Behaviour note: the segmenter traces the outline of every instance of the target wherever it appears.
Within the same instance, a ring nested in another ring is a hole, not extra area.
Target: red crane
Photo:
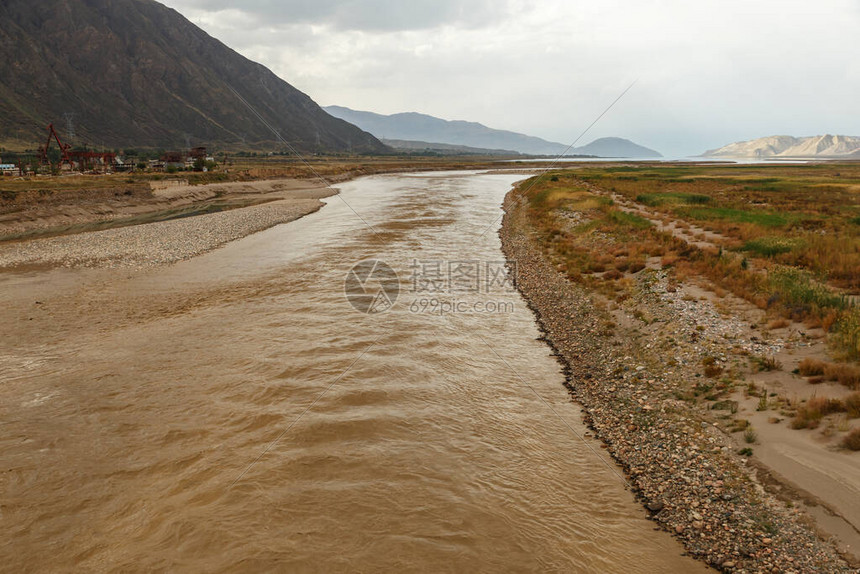
[[[50,165],[50,161],[48,157],[48,152],[52,140],[55,140],[60,150],[61,157],[57,168],[61,169],[64,164],[68,164],[70,169],[74,169],[76,162],[80,170],[101,168],[105,170],[109,169],[115,162],[116,154],[112,152],[95,152],[84,150],[80,150],[72,151],[70,144],[63,144],[54,128],[53,124],[49,124],[48,128],[48,138],[45,145],[39,149],[41,165]]]
[[[57,167],[61,168],[64,163],[68,163],[71,168],[72,166],[72,162],[69,155],[69,150],[71,146],[68,144],[63,144],[54,128],[53,124],[49,124],[48,128],[48,137],[45,145],[39,149],[40,157],[40,161],[42,165],[50,165],[50,161],[48,157],[48,152],[52,139],[56,141],[59,148],[61,156],[60,161]]]

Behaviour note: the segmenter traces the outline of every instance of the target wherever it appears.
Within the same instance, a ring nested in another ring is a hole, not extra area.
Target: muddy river
[[[501,200],[519,176],[510,174],[434,173],[370,177],[348,183],[318,213],[249,237],[190,261],[150,270],[43,270],[0,274],[2,334],[0,370],[0,571],[368,572],[705,572],[670,536],[655,529],[600,446],[581,423],[580,408],[569,399],[560,367],[540,338],[533,315],[512,287],[497,237]]]

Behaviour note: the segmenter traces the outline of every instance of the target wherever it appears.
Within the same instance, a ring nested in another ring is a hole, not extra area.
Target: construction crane
[[[63,144],[54,128],[52,123],[48,125],[48,137],[44,146],[40,147],[39,152],[41,165],[51,165],[48,155],[48,151],[50,147],[52,139],[57,142],[60,152],[60,161],[57,167],[61,168],[63,164],[67,163],[72,168],[72,161],[69,155],[69,150],[71,146],[68,144]]]
[[[110,152],[98,152],[83,150],[71,150],[71,145],[62,143],[53,125],[49,123],[48,130],[48,138],[45,145],[39,149],[40,159],[41,165],[51,165],[48,153],[52,140],[56,142],[60,150],[61,157],[56,169],[62,169],[63,164],[68,164],[70,169],[74,169],[76,163],[79,169],[84,170],[100,168],[106,171],[115,163],[116,157],[116,153]]]

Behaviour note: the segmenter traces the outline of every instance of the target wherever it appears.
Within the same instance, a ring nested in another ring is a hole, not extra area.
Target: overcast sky
[[[602,136],[625,137],[669,155],[692,155],[735,141],[779,134],[800,136],[833,133],[860,136],[860,0],[591,0],[186,0],[161,0],[234,49],[265,66],[324,106],[333,104],[387,114],[414,110],[447,119],[468,120],[569,144],[634,80],[635,87],[580,141],[580,145]]]

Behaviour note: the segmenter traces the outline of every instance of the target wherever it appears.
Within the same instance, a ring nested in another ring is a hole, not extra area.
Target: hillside
[[[659,153],[622,138],[601,138],[585,146],[568,149],[567,145],[515,132],[494,129],[475,122],[446,120],[423,114],[411,112],[387,115],[355,110],[339,106],[330,106],[323,108],[334,116],[350,122],[386,141],[398,141],[400,147],[444,149],[442,146],[454,146],[484,150],[508,150],[522,154],[555,156],[563,154],[570,156],[630,157],[662,157]]]
[[[307,96],[259,64],[254,63],[205,33],[177,12],[151,0],[3,0],[0,11],[0,135],[32,141],[43,138],[47,124],[53,122],[65,134],[64,114],[72,114],[77,143],[112,146],[184,147],[188,143],[195,145],[258,143],[276,141],[276,136],[231,92],[234,88],[290,143],[303,151],[382,151],[386,149],[376,138],[341,120],[331,117]]]
[[[860,158],[860,137],[836,135],[825,135],[798,138],[790,136],[770,136],[747,141],[733,143],[717,149],[707,151],[702,156],[707,157],[761,158],[770,157],[801,158],[817,157],[826,158],[831,157]]]

